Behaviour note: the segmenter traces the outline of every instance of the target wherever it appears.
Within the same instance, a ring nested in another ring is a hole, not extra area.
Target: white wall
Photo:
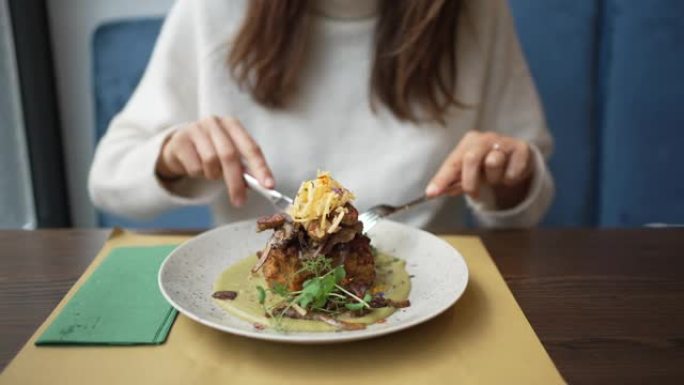
[[[126,18],[164,15],[174,0],[47,0],[56,72],[67,174],[72,215],[76,227],[89,227],[95,225],[95,212],[90,202],[87,192],[87,177],[93,150],[95,120],[91,81],[91,37],[97,26],[107,21]]]
[[[31,229],[36,227],[35,208],[33,202],[33,194],[30,171],[22,112],[19,83],[12,30],[7,0],[0,0],[0,228],[18,228]]]

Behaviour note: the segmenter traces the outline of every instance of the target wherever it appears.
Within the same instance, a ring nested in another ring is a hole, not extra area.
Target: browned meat
[[[374,259],[370,247],[370,241],[366,236],[356,233],[351,241],[343,243],[337,243],[328,254],[324,254],[331,259],[334,266],[343,264],[346,272],[346,278],[342,283],[357,292],[362,293],[372,286],[375,278],[375,272]],[[293,244],[285,248],[275,248],[270,251],[269,257],[263,265],[263,274],[271,287],[277,282],[284,285],[290,290],[300,290],[303,282],[312,276],[308,273],[299,272],[302,266],[300,260],[300,253],[296,245]]]
[[[370,241],[363,233],[363,226],[358,220],[358,212],[352,205],[347,204],[347,213],[341,222],[338,230],[332,234],[325,234],[320,238],[314,238],[309,228],[304,228],[300,223],[294,223],[286,214],[277,214],[259,219],[257,225],[259,231],[270,229],[275,230],[253,271],[263,268],[264,276],[271,287],[277,283],[285,285],[288,289],[293,291],[300,290],[303,282],[310,277],[311,273],[300,271],[302,267],[301,261],[305,259],[323,255],[330,259],[333,266],[344,265],[346,276],[342,284],[361,295],[372,286],[375,276],[374,260],[370,246]],[[307,223],[308,226],[318,226],[319,222],[315,221]]]
[[[262,251],[257,252],[258,260],[256,264],[252,269],[253,273],[257,272],[267,261],[272,253],[273,250],[285,248],[290,242],[297,237],[296,229],[294,224],[290,222],[284,222],[272,235],[267,244],[266,248]]]
[[[342,284],[350,287],[353,286],[360,289],[359,291],[362,292],[371,287],[375,279],[375,269],[374,260],[370,246],[370,239],[364,235],[358,233],[351,242],[338,244],[327,255],[333,259],[335,265],[343,264],[346,272],[346,277]]]
[[[235,291],[217,291],[212,294],[212,297],[217,299],[224,300],[234,300],[237,296],[239,294]]]
[[[307,223],[304,228],[308,236],[315,242],[319,242],[323,241],[326,235],[324,232],[321,236],[319,236],[315,235],[319,233],[318,230],[320,227],[320,222],[316,221],[312,221],[312,222]]]
[[[346,204],[345,207],[347,211],[341,222],[342,225],[348,225],[346,226],[354,225],[359,222],[358,221],[358,215],[359,215],[358,211],[354,206],[350,204]]]
[[[380,308],[390,306],[396,308],[404,308],[410,306],[410,302],[408,299],[399,301],[394,301],[390,299],[385,298],[382,294],[376,294],[369,303],[372,308]]]
[[[346,243],[351,241],[355,238],[356,234],[362,232],[362,225],[360,222],[356,222],[354,225],[341,227],[339,231],[329,236],[325,243],[324,247],[322,249],[321,254],[327,255],[332,249],[336,245],[342,243]]]
[[[263,264],[263,272],[264,276],[271,287],[277,283],[284,285],[291,291],[300,290],[302,283],[311,276],[300,273],[296,273],[301,269],[301,264],[299,258],[299,250],[294,245],[284,249],[275,249],[271,250],[268,260]]]
[[[264,231],[268,229],[274,229],[279,227],[283,225],[287,220],[287,216],[282,213],[277,213],[272,215],[262,217],[257,220],[257,231],[259,232]]]
[[[295,229],[295,225],[290,222],[285,222],[274,232],[270,242],[273,248],[281,248],[287,245],[289,241],[295,238],[296,234]]]

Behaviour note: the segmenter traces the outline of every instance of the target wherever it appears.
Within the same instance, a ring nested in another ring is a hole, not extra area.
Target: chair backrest
[[[123,108],[142,76],[160,29],[163,20],[156,18],[112,22],[101,25],[95,31],[92,42],[93,78],[96,115],[96,141],[100,139],[105,132],[113,116]],[[105,227],[119,226],[133,228],[202,228],[210,226],[212,222],[210,211],[206,206],[177,209],[149,221],[134,221],[104,212],[98,212],[99,225]]]
[[[600,210],[599,223],[604,226],[636,225],[652,222],[684,224],[684,163],[682,159],[684,138],[684,38],[684,0],[653,0],[647,1],[611,0],[604,2],[604,15],[601,73],[603,102],[601,120],[601,159],[599,172],[602,183],[599,198]]]
[[[596,149],[597,131],[594,114],[596,48],[597,34],[595,28],[597,15],[596,0],[546,0],[542,1],[510,0],[511,7],[522,46],[544,105],[548,124],[555,140],[555,149],[549,164],[557,185],[554,203],[545,221],[546,225],[561,226],[578,226],[594,224],[597,207],[596,196]]]
[[[680,75],[684,65],[684,2],[680,0],[635,1],[631,0],[546,0],[542,1],[510,0],[522,44],[546,109],[548,123],[556,141],[556,151],[550,165],[557,181],[557,196],[546,223],[556,225],[640,226],[651,222],[684,223],[684,174],[680,148],[684,137],[684,78]]]

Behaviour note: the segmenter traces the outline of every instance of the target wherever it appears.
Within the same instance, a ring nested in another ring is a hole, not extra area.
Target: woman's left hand
[[[497,201],[497,206],[506,206],[511,207],[525,199],[534,168],[534,161],[532,152],[528,143],[524,141],[492,132],[485,132],[469,131],[445,160],[436,174],[426,188],[426,195],[430,197],[448,194],[457,195],[464,193],[476,199],[482,184],[487,184],[493,187]]]

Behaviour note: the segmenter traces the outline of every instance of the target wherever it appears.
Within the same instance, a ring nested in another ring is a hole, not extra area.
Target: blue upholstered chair
[[[546,0],[542,1],[510,0],[511,6],[522,45],[545,108],[548,124],[554,136],[555,148],[550,164],[557,185],[555,201],[545,221],[546,225],[574,226],[594,224],[597,207],[595,195],[596,179],[596,128],[594,115],[596,34],[597,12],[595,0]]]
[[[522,45],[544,104],[549,125],[556,142],[555,152],[550,162],[557,184],[557,195],[545,224],[551,226],[639,226],[651,222],[684,223],[684,173],[678,153],[684,145],[684,80],[680,73],[684,64],[684,0],[633,1],[629,0],[510,0]],[[102,135],[110,119],[123,105],[140,78],[160,26],[160,20],[134,20],[106,24],[97,29],[93,42],[95,87],[98,138]],[[202,226],[210,223],[207,208],[179,210],[148,223],[129,222],[106,214],[100,215],[101,225],[148,226]]]
[[[147,63],[162,23],[161,19],[141,19],[107,23],[96,29],[92,42],[95,109],[96,107],[96,139],[99,140],[105,132],[112,117],[123,108],[140,79]],[[201,228],[210,226],[212,222],[208,207],[189,207],[172,211],[150,221],[134,221],[103,212],[98,213],[99,225],[105,227],[119,226],[133,228]]]
[[[605,226],[637,225],[647,222],[684,223],[684,128],[684,0],[651,0],[647,1],[611,0],[604,3],[602,59],[600,67],[602,100],[600,166],[601,188],[598,197],[601,209],[597,222]]]
[[[684,140],[684,78],[681,74],[684,64],[684,4],[681,0],[634,1],[630,0],[546,0],[542,1],[510,0],[521,40],[546,109],[548,122],[556,140],[556,151],[551,163],[558,187],[557,197],[546,223],[556,225],[638,226],[652,222],[684,223],[684,164],[678,156]]]

